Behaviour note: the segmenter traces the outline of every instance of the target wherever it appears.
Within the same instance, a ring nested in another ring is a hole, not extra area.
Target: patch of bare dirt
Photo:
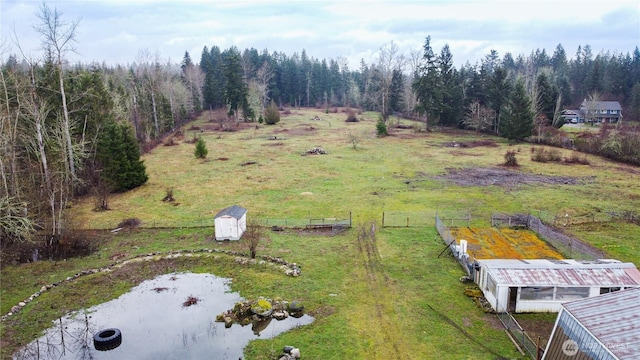
[[[447,169],[448,174],[437,176],[433,178],[452,182],[460,186],[488,186],[493,185],[511,188],[521,185],[536,184],[569,185],[576,185],[583,184],[593,179],[592,177],[584,178],[557,176],[551,176],[535,174],[529,174],[517,171],[499,168],[468,168],[464,169]]]
[[[540,339],[540,346],[545,349],[548,339],[549,339],[555,324],[556,315],[552,314],[545,314],[545,316],[539,317],[532,314],[526,314],[522,315],[515,315],[516,319],[521,326],[535,343]]]
[[[443,143],[443,147],[465,148],[484,147],[498,147],[494,140],[490,139],[483,139],[481,140],[476,140],[464,142],[459,142],[455,141]]]
[[[640,169],[630,166],[620,166],[616,168],[618,170],[629,173],[637,175],[640,175]]]

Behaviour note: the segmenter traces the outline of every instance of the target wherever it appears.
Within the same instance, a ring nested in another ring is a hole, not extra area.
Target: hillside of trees
[[[381,47],[375,60],[368,63],[363,59],[358,69],[349,69],[345,58],[327,59],[310,58],[304,50],[290,55],[275,51],[204,46],[199,63],[195,63],[187,51],[180,65],[162,62],[159,55],[142,49],[134,64],[68,64],[64,55],[73,50],[76,23],[65,23],[56,11],[43,6],[38,30],[45,52],[39,60],[16,53],[2,59],[0,78],[0,234],[2,248],[31,239],[36,234],[43,235],[51,246],[58,242],[72,226],[65,215],[67,204],[76,196],[95,195],[97,211],[108,209],[108,194],[142,185],[148,180],[140,154],[161,142],[165,135],[176,131],[204,110],[224,108],[231,121],[258,121],[272,101],[280,107],[349,107],[379,111],[384,122],[393,114],[423,122],[425,130],[438,126],[458,127],[496,134],[514,141],[528,139],[558,145],[554,130],[562,126],[560,111],[564,108],[577,108],[584,99],[617,100],[622,104],[625,120],[640,120],[640,51],[637,47],[632,54],[608,53],[592,54],[589,45],[579,47],[573,57],[569,57],[560,43],[550,56],[544,48],[525,55],[500,54],[492,50],[480,62],[455,68],[450,48],[446,45],[438,52],[432,48],[428,36],[422,48],[404,55],[393,41]],[[581,146],[586,150],[640,165],[638,132],[608,131]]]

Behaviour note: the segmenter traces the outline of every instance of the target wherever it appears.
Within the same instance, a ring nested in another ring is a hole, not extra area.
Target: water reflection
[[[226,330],[223,323],[215,323],[215,316],[231,308],[235,303],[243,300],[238,293],[230,292],[229,280],[208,274],[181,273],[164,275],[144,282],[119,298],[82,311],[71,314],[57,320],[54,327],[47,330],[44,335],[14,355],[14,359],[98,359],[235,359],[242,357],[242,350],[249,341],[258,337],[271,338],[294,327],[311,323],[314,319],[306,314],[300,318],[289,317],[281,321],[274,320],[264,324],[241,326],[236,324]],[[96,351],[93,344],[93,335],[105,328],[119,328],[122,333],[122,345],[109,351]],[[182,305],[189,296],[198,298],[197,304],[186,307]]]

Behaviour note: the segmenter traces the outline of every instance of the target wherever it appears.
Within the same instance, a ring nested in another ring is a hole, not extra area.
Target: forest
[[[320,59],[309,57],[303,48],[300,53],[287,54],[276,51],[205,46],[197,64],[186,51],[180,64],[162,61],[160,54],[142,49],[132,64],[70,64],[64,56],[73,49],[77,24],[65,22],[56,11],[44,6],[39,17],[41,27],[37,27],[44,51],[42,58],[31,58],[21,53],[2,57],[0,76],[0,246],[4,249],[40,235],[52,247],[73,227],[73,221],[64,211],[75,196],[96,196],[96,210],[107,210],[109,193],[126,191],[146,183],[147,177],[140,155],[162,142],[166,135],[176,132],[203,111],[224,109],[226,123],[261,122],[265,109],[272,103],[280,109],[310,107],[333,111],[339,107],[378,111],[383,125],[393,126],[393,119],[404,118],[420,122],[425,133],[441,127],[452,127],[490,133],[515,141],[532,141],[561,146],[564,142],[557,129],[563,126],[562,109],[577,109],[583,101],[612,100],[621,102],[624,121],[615,127],[603,126],[597,136],[574,143],[576,148],[640,166],[638,119],[640,115],[640,50],[636,47],[633,53],[593,53],[588,43],[579,47],[573,56],[568,55],[560,43],[549,56],[545,49],[537,49],[526,55],[490,51],[481,61],[456,68],[448,45],[439,50],[431,48],[431,37],[426,37],[423,47],[406,54],[393,42],[382,46],[373,60],[362,59],[358,69],[349,69],[346,58]]]

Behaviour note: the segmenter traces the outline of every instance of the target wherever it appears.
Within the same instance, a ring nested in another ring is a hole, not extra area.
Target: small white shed
[[[223,209],[216,214],[214,219],[215,233],[215,240],[239,240],[246,229],[246,217],[247,209],[237,205],[234,205]]]
[[[486,299],[497,312],[559,312],[563,302],[591,297],[622,289],[640,287],[640,272],[633,263],[625,263],[612,259],[603,259],[591,261],[573,260],[517,260],[495,259],[493,260],[477,260],[480,270],[475,273],[475,281],[483,292]]]

